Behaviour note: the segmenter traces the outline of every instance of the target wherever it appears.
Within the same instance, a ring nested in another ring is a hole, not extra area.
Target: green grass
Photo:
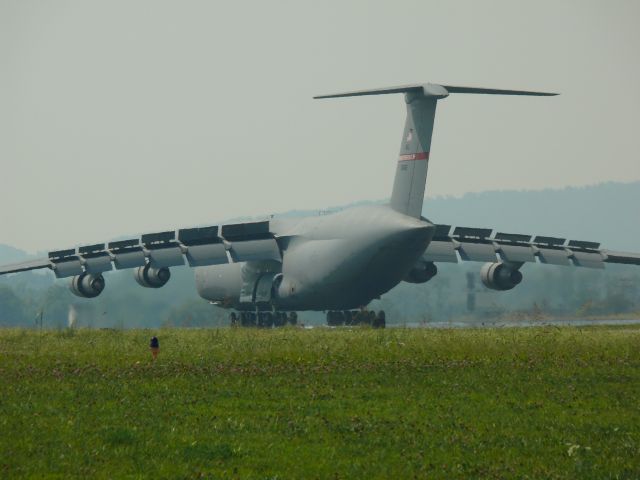
[[[191,478],[640,478],[640,329],[632,327],[567,328],[543,327],[524,329],[464,330],[345,329],[215,330],[157,330],[161,345],[160,358],[153,364],[147,345],[152,331],[88,331],[48,332],[0,330],[0,477]]]

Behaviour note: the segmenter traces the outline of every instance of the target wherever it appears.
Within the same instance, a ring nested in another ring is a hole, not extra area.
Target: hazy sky
[[[0,1],[0,242],[31,250],[104,240],[123,234],[213,222],[230,217],[336,205],[358,200],[389,197],[404,118],[404,104],[400,96],[314,101],[311,95],[343,90],[422,82],[505,88],[526,88],[562,92],[560,97],[534,98],[454,95],[439,103],[427,187],[428,195],[452,195],[492,189],[532,189],[640,179],[638,151],[640,103],[640,1],[482,1],[281,1],[257,2],[172,1]]]

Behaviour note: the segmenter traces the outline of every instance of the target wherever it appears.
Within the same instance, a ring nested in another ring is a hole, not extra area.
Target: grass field
[[[341,329],[98,331],[41,332],[20,330],[0,330],[0,477],[190,478],[640,478],[640,328],[622,327],[467,330]],[[152,363],[147,341],[154,332],[161,341],[159,360]]]

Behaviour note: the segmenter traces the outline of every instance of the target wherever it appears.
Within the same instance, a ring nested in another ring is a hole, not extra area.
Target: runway
[[[386,328],[431,328],[436,329],[459,328],[516,328],[525,327],[562,326],[595,326],[600,325],[613,326],[636,325],[640,324],[640,319],[583,319],[561,320],[550,320],[541,321],[505,321],[463,322],[458,321],[448,322],[416,322],[392,324],[388,323]]]

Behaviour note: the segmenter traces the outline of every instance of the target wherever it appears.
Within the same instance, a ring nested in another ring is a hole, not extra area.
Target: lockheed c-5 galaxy
[[[483,228],[455,227],[433,223],[422,216],[422,210],[432,134],[437,102],[451,94],[486,94],[550,96],[554,93],[476,88],[430,84],[405,86],[343,93],[314,97],[327,98],[401,93],[405,98],[407,113],[391,197],[389,205],[359,206],[328,215],[194,228],[146,234],[136,238],[49,252],[48,258],[0,267],[0,274],[43,268],[50,268],[58,278],[70,277],[71,292],[82,297],[97,297],[105,287],[104,273],[113,269],[134,269],[135,280],[143,287],[160,288],[170,280],[170,268],[186,264],[195,268],[196,283],[199,295],[210,302],[232,310],[231,321],[270,326],[294,318],[296,311],[313,310],[326,311],[329,324],[349,323],[355,310],[365,306],[402,282],[425,283],[436,275],[438,262],[476,261],[485,263],[480,272],[482,283],[492,290],[510,290],[522,281],[521,267],[527,262],[603,269],[605,263],[640,265],[640,255],[601,249],[598,243],[553,237],[505,233]],[[373,322],[384,325],[384,312],[379,312]]]

